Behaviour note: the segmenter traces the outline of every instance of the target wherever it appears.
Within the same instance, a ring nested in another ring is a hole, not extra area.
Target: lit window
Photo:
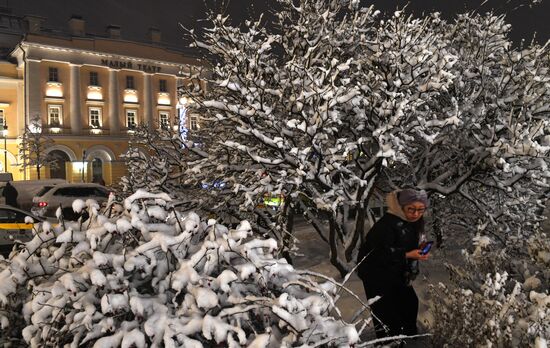
[[[62,122],[62,106],[60,105],[48,105],[48,125],[51,127],[57,127],[61,126]]]
[[[100,128],[102,124],[101,116],[102,114],[102,109],[97,107],[92,107],[94,108],[89,108],[89,119],[90,127],[93,128]]]
[[[90,72],[90,81],[89,85],[92,86],[99,86],[98,72]]]
[[[160,112],[159,115],[159,124],[162,129],[168,129],[169,127],[169,113],[167,112]]]
[[[167,81],[163,79],[162,79],[160,80],[159,81],[159,91],[162,92],[167,92]]]
[[[126,89],[135,89],[135,85],[134,78],[133,76],[126,76]]]
[[[197,116],[191,116],[190,119],[190,130],[194,131],[199,129],[198,118]]]
[[[0,127],[4,127],[6,123],[5,122],[5,117],[4,110],[2,109],[0,109]]]
[[[59,82],[58,73],[58,69],[53,67],[49,67],[49,77],[48,75],[49,80],[47,81],[54,82]]]
[[[137,121],[137,111],[135,110],[126,110],[126,122],[127,128],[132,129],[136,127]]]

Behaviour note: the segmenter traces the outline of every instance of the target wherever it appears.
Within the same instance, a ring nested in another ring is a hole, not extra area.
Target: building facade
[[[0,63],[0,131],[2,131],[4,156],[0,156],[3,172],[11,172],[16,180],[37,179],[36,169],[29,167],[23,170],[21,160],[18,155],[18,139],[28,126],[37,120],[45,134],[55,142],[46,149],[48,155],[56,159],[57,166],[42,167],[40,178],[63,178],[70,182],[104,182],[108,184],[116,183],[125,173],[126,168],[121,155],[127,151],[129,138],[137,125],[145,125],[151,128],[160,127],[178,127],[181,121],[180,116],[185,106],[184,100],[178,99],[177,89],[187,83],[185,76],[197,73],[202,67],[201,61],[183,52],[164,47],[160,42],[160,31],[151,28],[149,44],[121,40],[121,28],[114,26],[107,27],[107,37],[99,37],[86,34],[84,20],[78,17],[71,18],[68,23],[69,33],[54,33],[43,30],[44,19],[37,17],[19,18],[25,31],[5,58]],[[188,128],[197,127],[197,120],[192,117],[185,119]]]

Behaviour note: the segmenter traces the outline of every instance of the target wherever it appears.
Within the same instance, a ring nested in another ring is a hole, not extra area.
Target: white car
[[[92,199],[96,201],[100,204],[106,202],[109,196],[110,191],[102,185],[91,183],[68,183],[49,186],[45,186],[33,199],[33,205],[31,209],[32,213],[38,216],[55,217],[56,210],[61,207],[65,219],[72,220],[79,217],[72,211],[72,204],[74,200],[79,199],[85,200]]]

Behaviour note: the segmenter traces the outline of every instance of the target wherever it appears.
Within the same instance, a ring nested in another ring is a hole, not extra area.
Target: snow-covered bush
[[[466,262],[463,267],[449,265],[452,280],[451,284],[441,284],[431,287],[432,298],[431,309],[433,316],[433,332],[435,346],[516,347],[547,347],[547,343],[550,339],[550,240],[546,234],[537,234],[515,247],[501,248],[487,236],[477,236],[474,240],[474,249],[470,252],[464,252]],[[521,253],[527,253],[527,257],[521,257]]]
[[[254,239],[249,222],[243,221],[234,229],[228,229],[212,220],[204,223],[194,212],[183,216],[170,207],[170,197],[165,193],[155,194],[138,191],[120,204],[111,201],[104,212],[98,212],[94,202],[75,202],[73,208],[79,209],[88,204],[89,220],[56,224],[43,223],[35,232],[34,238],[18,252],[11,255],[11,261],[0,274],[0,319],[3,342],[14,341],[19,338],[32,347],[209,347],[216,346],[239,347],[287,347],[313,344],[346,347],[358,342],[358,333],[354,327],[330,316],[334,308],[335,282],[317,283],[308,275],[295,269],[284,260],[276,257],[278,246],[275,239]]]

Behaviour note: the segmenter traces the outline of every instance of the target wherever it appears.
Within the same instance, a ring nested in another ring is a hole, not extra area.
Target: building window
[[[197,116],[191,116],[190,119],[190,130],[195,131],[199,129],[198,118]]]
[[[135,89],[134,77],[132,76],[126,76],[126,89]]]
[[[102,118],[101,120],[102,113],[102,109],[98,107],[91,107],[93,108],[89,108],[89,123],[91,128],[101,128],[102,124]]]
[[[2,127],[2,128],[6,125],[5,118],[4,110],[2,109],[0,109],[0,127]]]
[[[58,73],[58,69],[53,67],[49,67],[49,77],[48,75],[49,80],[47,81],[54,82],[59,82]]]
[[[135,110],[126,110],[126,124],[127,128],[132,129],[136,127],[137,123],[137,111]]]
[[[62,125],[62,106],[60,105],[48,105],[48,125],[51,127],[58,127]]]
[[[167,81],[163,79],[159,80],[159,92],[167,92]]]
[[[159,113],[159,124],[160,128],[164,129],[168,129],[169,127],[169,112],[167,112],[163,111]]]
[[[89,85],[92,86],[99,86],[99,84],[98,73],[96,72],[90,72],[89,78],[90,77]]]

